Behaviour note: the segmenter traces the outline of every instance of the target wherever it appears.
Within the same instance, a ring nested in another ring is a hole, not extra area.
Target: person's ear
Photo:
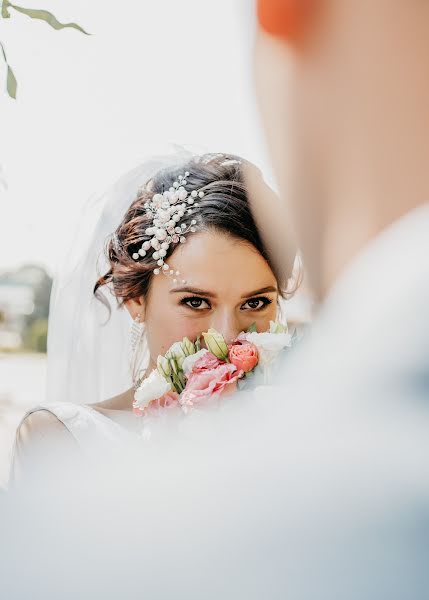
[[[129,313],[133,320],[139,319],[140,322],[143,322],[145,319],[145,304],[144,297],[142,296],[137,298],[125,301],[124,304]]]
[[[259,24],[264,31],[268,34],[288,40],[299,38],[300,34],[305,28],[308,17],[310,5],[316,4],[317,0],[257,0],[257,16]]]

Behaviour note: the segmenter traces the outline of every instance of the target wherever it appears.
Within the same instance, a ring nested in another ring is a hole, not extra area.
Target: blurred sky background
[[[271,180],[258,125],[252,88],[251,59],[253,3],[248,0],[123,0],[116,2],[73,0],[25,0],[24,7],[50,9],[60,21],[75,21],[93,35],[87,37],[72,29],[56,31],[44,23],[14,12],[10,20],[0,20],[0,36],[18,81],[18,100],[11,100],[4,92],[0,94],[0,162],[7,189],[0,186],[1,217],[0,252],[0,270],[14,268],[23,263],[38,263],[53,274],[65,254],[83,205],[91,195],[107,188],[116,178],[152,153],[164,151],[169,143],[183,144],[200,151],[226,151],[241,154],[257,163]],[[6,68],[0,63],[1,86],[5,86]]]

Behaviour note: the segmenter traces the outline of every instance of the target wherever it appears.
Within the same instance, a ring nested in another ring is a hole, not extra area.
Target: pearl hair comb
[[[151,239],[144,241],[138,251],[131,255],[136,262],[152,251],[152,258],[157,261],[157,266],[153,271],[156,276],[162,272],[172,276],[179,275],[164,261],[171,244],[186,243],[186,234],[196,231],[196,220],[191,217],[194,211],[198,206],[198,200],[204,197],[204,192],[195,190],[190,193],[186,190],[188,171],[183,175],[179,176],[167,192],[153,194],[152,200],[145,203],[144,207],[152,223],[145,232]],[[190,217],[191,221],[181,223],[182,219]]]

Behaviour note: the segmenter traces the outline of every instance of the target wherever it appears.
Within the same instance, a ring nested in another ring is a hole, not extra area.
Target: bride
[[[214,328],[230,341],[254,323],[258,331],[264,331],[277,316],[280,297],[284,296],[293,263],[292,255],[284,273],[277,273],[268,255],[251,213],[243,172],[246,161],[233,155],[210,154],[202,156],[171,157],[153,160],[125,176],[106,194],[92,204],[84,219],[86,228],[92,229],[90,245],[77,240],[74,245],[81,254],[80,261],[73,258],[57,279],[52,296],[49,338],[48,393],[50,402],[27,413],[17,430],[12,472],[14,477],[29,469],[40,451],[52,449],[53,436],[67,448],[88,449],[95,440],[112,442],[137,433],[139,421],[132,412],[135,383],[140,372],[149,372],[156,364],[157,356],[165,353],[172,343],[184,337],[194,340],[203,331]],[[174,204],[178,206],[169,223],[161,223],[165,210]],[[265,183],[257,189],[265,195],[267,205],[274,192]],[[131,344],[128,338],[131,322]]]

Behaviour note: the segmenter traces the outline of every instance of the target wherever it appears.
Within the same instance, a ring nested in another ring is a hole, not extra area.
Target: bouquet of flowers
[[[271,321],[269,332],[258,333],[254,325],[246,332],[242,332],[233,343],[228,345],[221,334],[214,329],[210,329],[192,342],[187,338],[173,344],[164,356],[160,355],[157,360],[157,368],[152,371],[148,377],[139,379],[136,386],[133,406],[135,414],[140,416],[157,409],[177,405],[185,412],[210,400],[237,389],[245,387],[247,379],[259,371],[263,375],[265,383],[272,366],[286,349],[291,347],[295,337],[289,334],[287,326]],[[205,348],[201,348],[201,336],[204,340]]]

